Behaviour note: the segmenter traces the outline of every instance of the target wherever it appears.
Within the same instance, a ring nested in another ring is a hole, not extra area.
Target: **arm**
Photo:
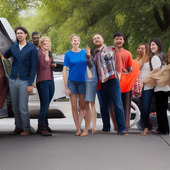
[[[65,88],[65,92],[67,96],[71,96],[71,92],[68,87],[68,77],[67,70],[67,66],[64,66],[63,69],[63,77]]]
[[[10,48],[4,52],[1,57],[3,60],[3,56],[5,58],[10,58],[12,56]]]
[[[41,51],[39,52],[38,53],[38,62],[41,69],[45,70],[49,64],[49,57],[48,53],[44,53]]]
[[[30,55],[31,65],[30,76],[29,77],[27,91],[28,94],[32,93],[33,89],[33,84],[37,70],[38,56],[38,52],[36,48],[37,47],[33,48],[33,49],[30,54],[31,56]]]
[[[133,70],[133,62],[132,64],[133,60],[131,53],[129,51],[129,54],[127,62],[126,67],[123,72],[124,74],[128,74],[132,72]]]
[[[93,60],[92,62],[93,58],[93,57],[90,52],[90,49],[87,45],[86,48],[86,54],[87,64],[89,68],[92,68],[93,66]]]

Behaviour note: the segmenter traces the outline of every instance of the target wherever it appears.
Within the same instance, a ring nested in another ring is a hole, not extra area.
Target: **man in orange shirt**
[[[131,87],[127,82],[128,74],[132,72],[133,68],[132,63],[132,57],[131,53],[123,48],[124,40],[124,35],[120,32],[115,32],[113,36],[113,40],[115,45],[116,53],[116,58],[121,58],[121,71],[120,82],[121,90],[122,100],[124,108],[125,117],[126,127],[128,129],[130,125],[130,116],[131,102],[132,94]]]

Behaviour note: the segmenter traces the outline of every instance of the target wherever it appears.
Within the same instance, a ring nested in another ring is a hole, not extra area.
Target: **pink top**
[[[53,74],[51,66],[51,61],[52,63],[51,59],[48,61],[45,60],[45,56],[42,51],[42,50],[41,48],[38,52],[38,63],[37,78],[36,83],[43,81],[49,80],[53,80]]]

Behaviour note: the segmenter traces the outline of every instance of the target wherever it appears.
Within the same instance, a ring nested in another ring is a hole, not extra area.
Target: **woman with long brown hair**
[[[141,104],[142,108],[141,109],[142,127],[144,130],[144,132],[140,134],[145,135],[146,135],[149,127],[151,127],[149,120],[149,116],[150,112],[151,104],[153,93],[153,87],[149,87],[144,84],[143,84],[141,100]],[[139,45],[137,49],[137,56],[139,56],[135,59],[137,60],[139,64],[139,68],[141,72],[142,82],[144,81],[144,80],[151,71],[149,62],[150,58],[149,51],[149,45],[147,43],[143,43]]]

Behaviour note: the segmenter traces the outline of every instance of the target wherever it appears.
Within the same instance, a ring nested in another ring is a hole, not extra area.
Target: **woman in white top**
[[[156,69],[160,69],[160,68],[162,64],[160,57],[156,54],[160,53],[161,49],[161,45],[159,40],[157,38],[152,40],[151,41],[149,45],[150,52],[149,61],[146,61],[143,66],[141,70],[142,81],[144,81],[144,80],[151,71]],[[144,129],[143,133],[140,134],[143,135],[147,135],[149,124],[149,117],[151,105],[152,98],[154,90],[154,87],[150,87],[144,84],[142,92],[142,98],[141,96],[142,106],[142,111],[141,115],[142,121],[144,125]]]
[[[150,57],[149,54],[149,45],[146,43],[142,43],[138,45],[137,50],[137,56],[136,60],[138,61],[139,67],[139,68],[141,72],[142,82],[148,74],[148,72],[146,73],[145,74],[146,70],[147,70],[150,72],[151,71],[149,68],[149,70],[148,69],[148,65]],[[144,129],[144,127],[143,123],[142,118],[140,120],[137,125],[139,129],[142,129],[140,130]],[[151,129],[152,129],[152,126],[150,122],[149,123],[148,128]],[[142,114],[142,107],[140,103],[140,109],[141,113]],[[150,110],[150,105],[148,105],[149,108],[148,109]],[[143,69],[143,67],[145,63],[145,67]],[[144,92],[144,87],[143,90]],[[142,99],[141,97],[140,99]],[[143,116],[141,115],[141,117]]]

